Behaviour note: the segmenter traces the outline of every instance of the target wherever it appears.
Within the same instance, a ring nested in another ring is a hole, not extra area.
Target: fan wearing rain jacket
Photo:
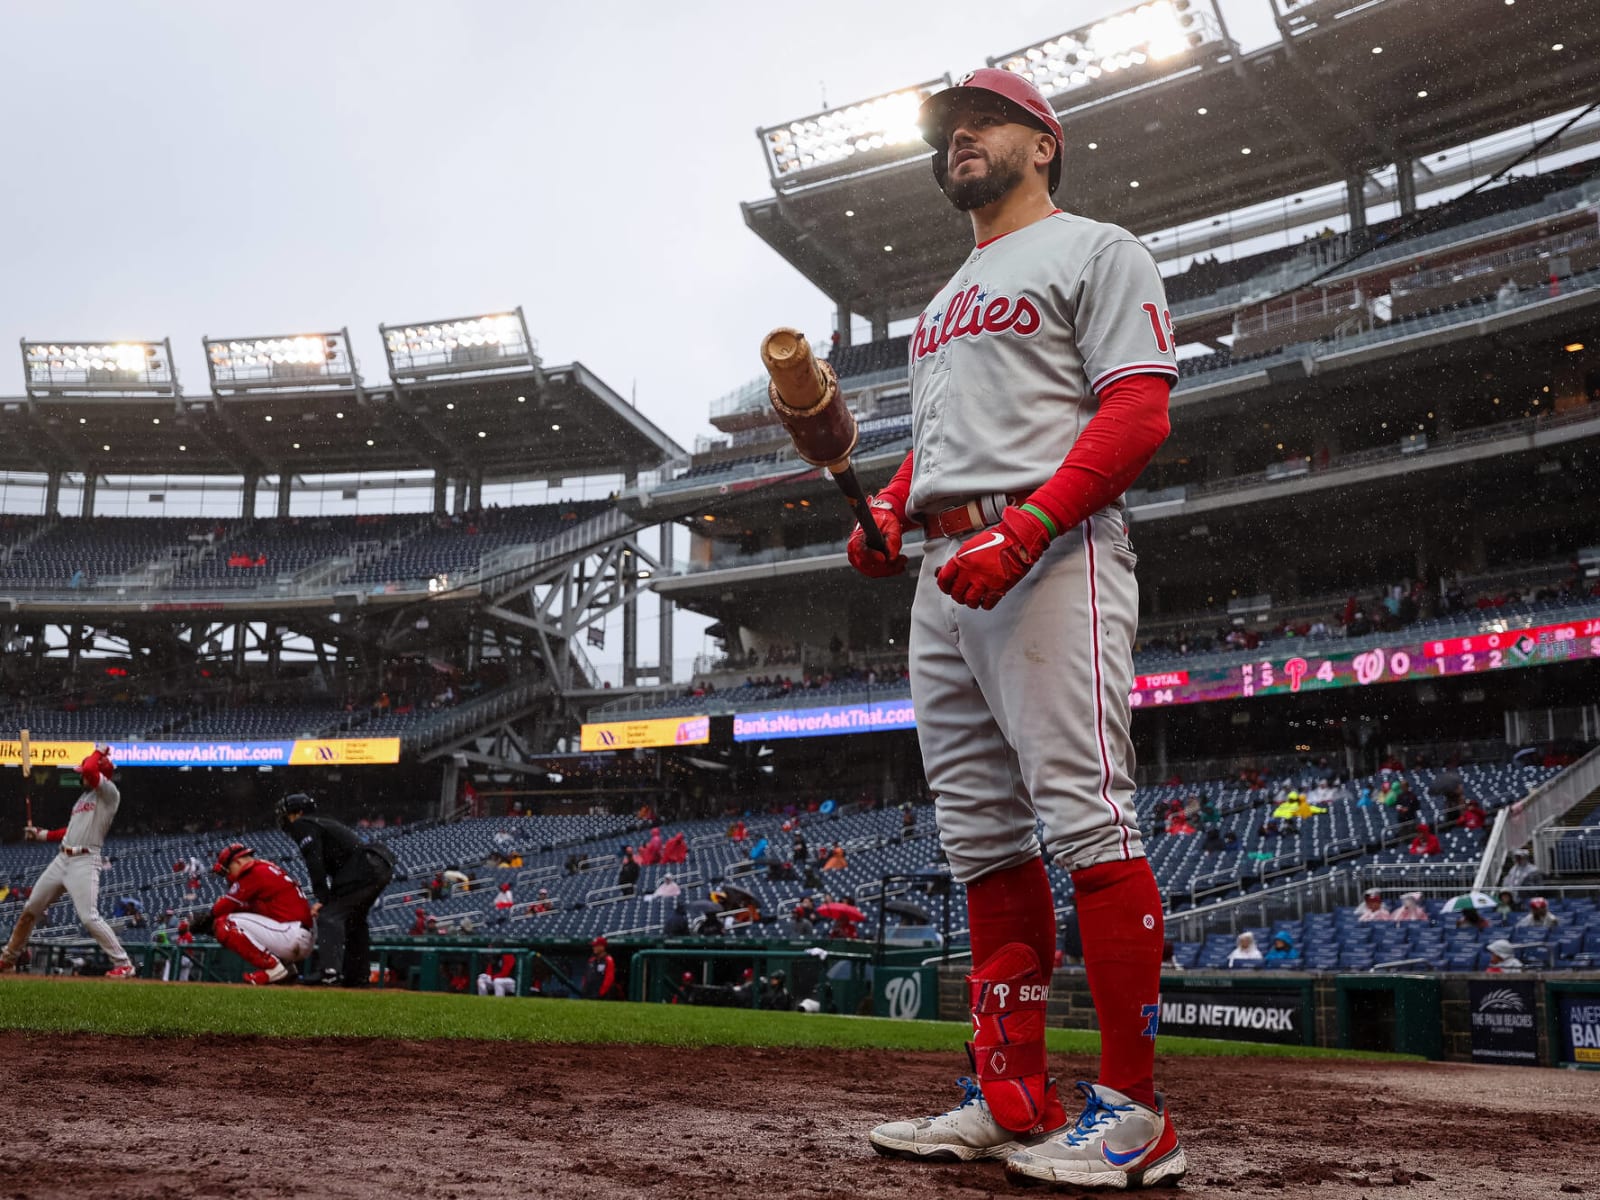
[[[1286,931],[1280,931],[1274,933],[1271,944],[1264,956],[1265,961],[1270,962],[1290,961],[1298,958],[1291,935]]]

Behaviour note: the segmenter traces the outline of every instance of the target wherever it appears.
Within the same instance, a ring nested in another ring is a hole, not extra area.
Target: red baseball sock
[[[968,913],[974,970],[983,965],[999,949],[1012,942],[1022,942],[1034,950],[1045,978],[1049,978],[1054,968],[1056,944],[1054,901],[1042,858],[1036,857],[1016,866],[992,872],[967,885]]]
[[[1160,971],[1164,940],[1163,906],[1159,890],[1147,859],[1142,858],[1098,864],[1072,873],[1087,976],[1101,1032],[1102,1045],[1099,1083],[1153,1108],[1155,1038],[1159,1017]]]

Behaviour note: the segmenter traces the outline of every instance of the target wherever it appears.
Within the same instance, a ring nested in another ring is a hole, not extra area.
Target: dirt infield
[[[907,1196],[973,1199],[1012,1192],[997,1164],[962,1166],[904,1163],[874,1156],[861,1136],[876,1121],[944,1108],[958,1064],[951,1056],[857,1051],[672,1050],[454,1042],[298,1041],[216,1037],[164,1040],[0,1034],[12,1128],[0,1155],[0,1197],[437,1197],[792,1197],[810,1200],[891,1200]],[[1600,1193],[1600,1075],[1498,1068],[1173,1058],[1162,1069],[1191,1163],[1185,1194],[1210,1200],[1240,1193],[1285,1196],[1536,1197]]]

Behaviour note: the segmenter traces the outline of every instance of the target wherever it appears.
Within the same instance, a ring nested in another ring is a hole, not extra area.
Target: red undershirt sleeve
[[[900,467],[890,481],[874,495],[874,499],[891,501],[894,511],[903,528],[907,525],[906,509],[909,499],[914,465],[912,452],[908,452]]]
[[[1168,405],[1171,380],[1155,374],[1137,374],[1114,380],[1099,393],[1099,408],[1080,434],[1056,473],[1033,493],[1024,504],[1042,512],[1054,526],[1053,536],[1077,525],[1122,495],[1141,473],[1170,432]],[[909,476],[910,458],[902,469]]]
[[[59,842],[63,841],[66,831],[66,826],[47,832],[45,840],[49,842]]]

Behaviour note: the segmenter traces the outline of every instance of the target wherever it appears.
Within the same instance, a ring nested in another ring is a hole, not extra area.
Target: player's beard
[[[942,185],[943,192],[958,211],[967,212],[986,207],[1001,200],[1023,181],[1029,158],[1029,149],[1020,148],[1005,158],[988,157],[988,171],[977,177],[958,180],[947,173]]]

